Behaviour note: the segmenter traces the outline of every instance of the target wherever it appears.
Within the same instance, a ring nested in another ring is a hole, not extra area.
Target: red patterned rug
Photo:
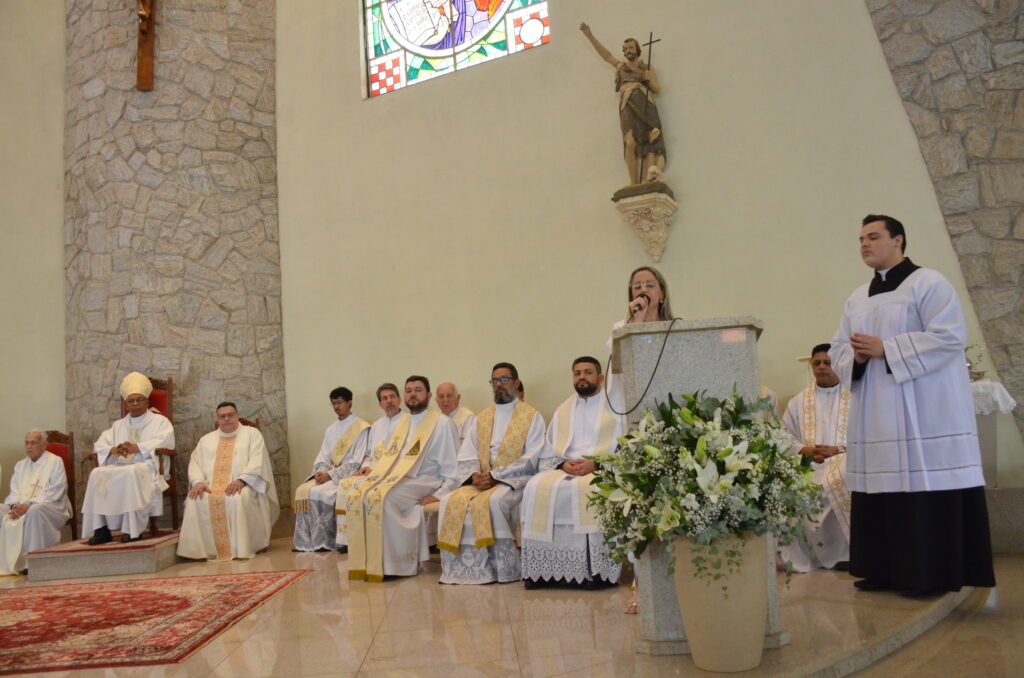
[[[310,570],[291,570],[287,571],[191,576],[106,582],[31,586],[0,590],[0,675],[44,671],[173,663],[186,658],[231,625]]]

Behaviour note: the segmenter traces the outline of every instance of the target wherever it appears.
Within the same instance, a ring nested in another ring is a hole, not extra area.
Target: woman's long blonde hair
[[[670,306],[669,292],[666,281],[661,273],[655,268],[648,266],[641,266],[632,271],[628,279],[627,292],[627,302],[633,301],[632,289],[633,279],[636,273],[643,271],[647,271],[654,275],[661,289],[663,298],[658,310],[658,319],[663,321],[674,319]],[[626,322],[632,321],[632,314],[627,313]]]

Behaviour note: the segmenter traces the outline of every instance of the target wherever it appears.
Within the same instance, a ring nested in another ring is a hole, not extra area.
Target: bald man
[[[437,403],[442,413],[449,417],[455,424],[459,432],[459,440],[460,446],[467,433],[475,423],[475,416],[469,408],[460,406],[461,396],[455,384],[446,381],[437,387],[436,396]]]

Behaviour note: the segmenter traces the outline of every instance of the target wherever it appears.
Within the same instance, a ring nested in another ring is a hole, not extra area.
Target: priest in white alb
[[[188,472],[190,488],[185,504],[177,554],[185,558],[224,561],[236,558],[251,558],[269,545],[271,529],[279,514],[279,504],[269,456],[263,437],[257,428],[241,425],[235,403],[223,402],[216,409],[218,429],[203,436],[192,453]]]
[[[392,383],[386,381],[375,390],[378,404],[384,414],[373,422],[369,430],[366,450],[359,468],[353,473],[339,481],[335,501],[335,548],[340,553],[348,553],[348,520],[346,512],[348,493],[365,483],[373,465],[383,455],[400,420],[407,415],[401,411],[401,398],[398,387]]]
[[[810,360],[814,383],[793,397],[789,402],[781,422],[798,443],[799,454],[811,458],[815,482],[822,488],[825,499],[823,511],[813,520],[805,524],[806,544],[795,540],[790,545],[779,548],[782,560],[791,564],[793,571],[808,572],[817,568],[831,568],[844,569],[848,568],[849,552],[851,499],[845,482],[848,411],[851,395],[849,390],[843,387],[831,366],[830,344],[824,343],[813,347]]]
[[[590,456],[613,453],[617,448],[617,440],[622,434],[622,418],[609,409],[602,387],[604,379],[600,362],[593,357],[583,356],[572,362],[572,377],[575,393],[557,408],[547,428],[547,445],[540,459],[540,472],[526,483],[522,504],[522,578],[527,589],[553,582],[577,583],[588,589],[617,583],[622,565],[613,561],[595,517],[588,504],[595,465]]]
[[[112,541],[111,530],[122,530],[121,542],[137,540],[145,529],[149,517],[163,515],[163,492],[169,485],[160,473],[156,455],[158,449],[173,449],[175,445],[173,426],[166,417],[149,409],[149,397],[153,389],[152,382],[141,373],[131,372],[120,383],[120,394],[128,410],[128,415],[114,422],[94,443],[99,466],[90,473],[82,509],[82,537],[87,538],[92,546]]]
[[[475,422],[475,414],[468,408],[460,405],[461,401],[461,395],[454,383],[446,382],[437,386],[436,397],[437,403],[442,413],[449,417],[456,426],[459,432],[459,440],[460,446],[468,432]]]
[[[852,494],[850,573],[861,578],[854,585],[861,590],[895,590],[914,597],[958,590],[963,586],[995,586],[983,477],[972,397],[964,356],[967,331],[956,289],[939,272],[919,267],[904,256],[907,235],[901,222],[883,214],[864,217],[859,237],[861,258],[874,272],[873,280],[854,291],[845,304],[839,329],[832,340],[831,356],[836,373],[851,392],[846,482]]]
[[[546,446],[544,418],[533,407],[516,397],[520,381],[514,364],[502,362],[493,366],[490,380],[495,404],[477,414],[475,426],[470,430],[459,451],[458,481],[462,486],[443,499],[439,514],[438,547],[441,551],[442,583],[467,584],[519,581],[521,577],[520,555],[514,540],[524,486],[538,470],[540,458]]]
[[[450,419],[438,410],[429,408],[431,396],[429,381],[425,376],[413,375],[405,381],[405,403],[410,413],[400,418],[379,458],[375,460],[364,481],[347,492],[345,510],[348,520],[348,562],[350,579],[380,583],[385,576],[411,576],[417,574],[420,562],[430,559],[423,506],[438,501],[438,495],[450,492],[456,485],[457,430]]]
[[[293,550],[325,552],[335,550],[336,532],[335,504],[339,481],[355,474],[362,465],[368,446],[370,424],[351,413],[353,395],[350,389],[339,386],[330,392],[330,401],[337,418],[325,431],[321,447],[309,477],[297,488],[293,505],[295,513],[295,526],[293,538]]]
[[[71,507],[67,493],[67,481],[62,459],[46,450],[47,432],[32,428],[24,437],[26,456],[15,465],[10,484],[10,492],[0,507],[0,575],[25,573],[25,553],[53,546],[60,542],[62,528],[71,516]]]

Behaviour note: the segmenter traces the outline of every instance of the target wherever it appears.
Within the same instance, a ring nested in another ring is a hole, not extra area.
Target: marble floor
[[[372,584],[347,580],[347,556],[291,553],[289,538],[278,538],[266,552],[249,561],[225,563],[179,563],[149,578],[277,569],[309,569],[313,571],[232,626],[184,662],[172,665],[35,674],[50,677],[94,678],[236,676],[249,678],[286,677],[525,676],[712,676],[694,667],[688,656],[652,657],[632,652],[640,631],[638,617],[622,614],[629,587],[598,591],[559,589],[524,590],[521,584],[478,586],[446,586],[438,583],[439,564],[426,563],[420,576]],[[791,646],[766,652],[762,667],[743,676],[802,676],[829,666],[831,656],[840,657],[872,644],[878,646],[936,602],[909,600],[893,594],[854,592],[849,575],[827,571],[794,576],[788,588],[780,584],[784,628],[794,636]],[[998,589],[975,591],[957,610],[917,640],[858,674],[877,678],[911,676],[1024,676],[1024,555],[997,558]],[[0,578],[0,588],[57,583],[30,584],[24,577]]]

